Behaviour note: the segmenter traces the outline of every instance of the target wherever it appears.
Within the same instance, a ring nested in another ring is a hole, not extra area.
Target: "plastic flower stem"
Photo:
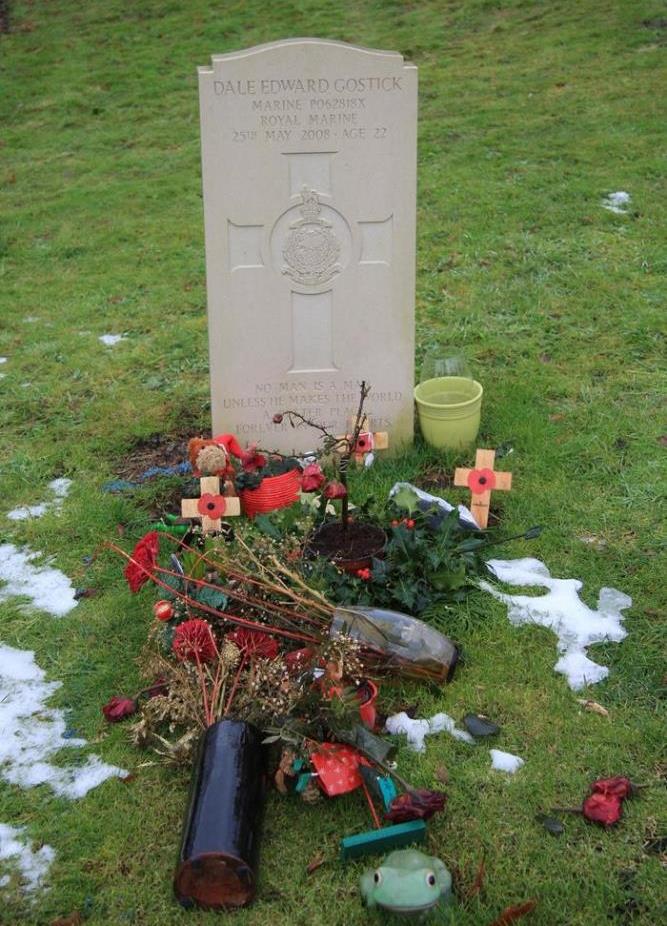
[[[153,573],[149,573],[150,578],[159,586],[185,603],[186,607],[194,607],[219,619],[228,621],[239,626],[265,633],[272,634],[299,641],[310,643],[320,643],[319,637],[307,633],[292,631],[246,619],[239,616],[223,612],[192,599],[188,596],[175,590]],[[127,560],[131,559],[130,555],[114,544],[107,542],[107,546],[112,549]]]
[[[321,627],[321,621],[265,599],[243,594],[237,590],[228,586],[211,583],[201,579],[188,579],[189,582],[199,588],[210,588],[224,593],[230,597],[245,604],[253,605],[267,611],[272,611],[279,614],[288,616],[300,622],[305,622]],[[160,574],[182,579],[180,573],[159,566],[154,567]],[[196,600],[191,598],[192,606],[197,607],[199,606]],[[238,578],[245,580],[245,575]]]
[[[212,722],[209,712],[206,682],[204,676],[204,674],[198,652],[194,652],[197,669],[197,672],[202,693],[204,713],[206,726],[210,726]]]
[[[374,824],[376,829],[381,829],[381,823],[365,782],[362,779],[362,786],[364,794],[370,809]]]
[[[244,651],[236,674],[234,680],[231,691],[226,703],[224,710],[224,716],[227,716],[230,710],[239,684],[241,673],[246,664],[247,655],[245,651]]]

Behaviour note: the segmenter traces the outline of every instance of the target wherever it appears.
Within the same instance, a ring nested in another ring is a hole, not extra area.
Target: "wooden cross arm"
[[[198,509],[199,499],[183,499],[181,503],[181,509],[182,517],[187,518],[201,518],[202,516]],[[225,497],[225,510],[222,516],[223,518],[236,516],[240,516],[241,512],[240,501],[239,497]]]

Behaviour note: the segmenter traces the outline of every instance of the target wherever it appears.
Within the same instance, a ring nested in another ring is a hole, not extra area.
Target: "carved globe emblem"
[[[339,261],[341,245],[333,231],[331,223],[321,217],[322,208],[315,191],[304,189],[302,195],[301,218],[292,223],[282,253],[285,264],[282,268],[282,273],[287,275],[300,284],[313,286],[325,283],[342,269]]]

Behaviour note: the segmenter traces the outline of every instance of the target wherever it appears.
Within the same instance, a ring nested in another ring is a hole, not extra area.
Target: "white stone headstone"
[[[389,431],[392,447],[413,438],[413,413],[417,70],[397,53],[365,49],[337,42],[307,38],[284,40],[212,58],[212,66],[199,69],[213,433],[234,432],[241,441],[256,441],[263,449],[306,450],[318,445],[314,431],[273,425],[273,414],[289,407],[342,433],[356,410],[362,378],[373,386],[366,407],[373,429]]]

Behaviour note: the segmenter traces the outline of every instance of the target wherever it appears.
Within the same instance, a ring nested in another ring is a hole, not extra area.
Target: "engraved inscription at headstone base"
[[[398,54],[314,39],[291,39],[212,58],[212,66],[199,68],[213,433],[228,431],[268,449],[307,451],[317,444],[316,432],[271,423],[274,413],[291,408],[342,433],[357,406],[362,378],[373,386],[366,409],[375,429],[391,431],[392,447],[412,439],[413,411],[417,70]]]

